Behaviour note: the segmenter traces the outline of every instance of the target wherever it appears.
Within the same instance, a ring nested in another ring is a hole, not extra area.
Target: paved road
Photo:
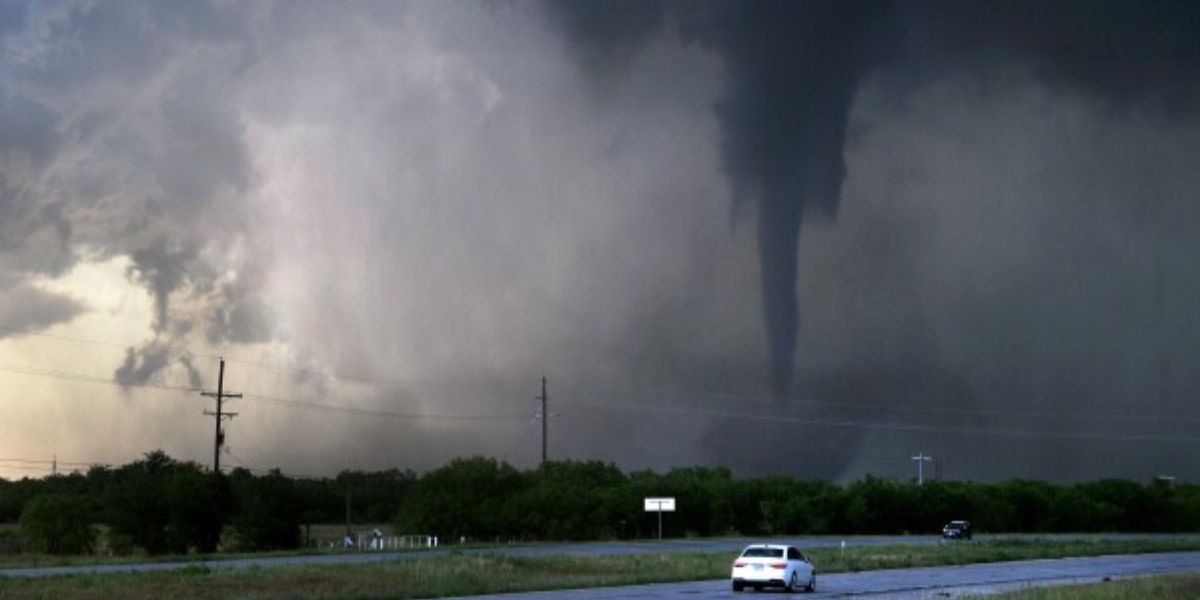
[[[941,543],[938,536],[849,536],[844,538],[827,537],[765,540],[761,538],[693,540],[673,540],[647,542],[591,543],[501,547],[466,551],[472,553],[500,553],[519,556],[565,554],[605,555],[674,552],[729,552],[732,556],[747,544],[768,541],[792,544],[802,549],[808,548],[838,546],[844,539],[849,546],[927,543]],[[94,573],[136,572],[170,570],[197,567],[242,569],[252,567],[368,563],[447,555],[448,550],[401,552],[370,552],[320,555],[209,560],[202,561],[141,563],[63,567],[17,568],[0,569],[0,577],[31,577]],[[1008,539],[1150,539],[1181,538],[1200,539],[1200,536],[1131,534],[1091,535],[1062,535],[1037,536],[1029,535],[1012,535],[998,536]],[[975,536],[983,541],[991,536]]]
[[[907,600],[939,598],[958,598],[970,595],[992,594],[1035,586],[1101,582],[1105,578],[1116,579],[1182,572],[1200,572],[1200,552],[1177,553],[1024,561],[962,566],[873,571],[859,573],[818,575],[817,593],[789,596],[795,598],[883,598]],[[576,590],[480,596],[471,596],[471,600],[646,600],[681,598],[707,600],[716,598],[750,600],[760,596],[754,592],[732,593],[728,580],[723,580]],[[790,597],[772,594],[764,597]]]

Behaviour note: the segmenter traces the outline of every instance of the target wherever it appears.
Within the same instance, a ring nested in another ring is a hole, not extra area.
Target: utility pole
[[[347,481],[346,490],[346,502],[345,511],[346,531],[343,546],[348,546],[353,539],[352,535],[351,503],[351,489],[349,484]]]
[[[547,404],[548,400],[547,391],[547,380],[544,376],[542,379],[542,389],[541,396],[537,398],[541,401],[542,438],[541,436],[541,469],[544,471],[547,465],[547,438],[549,414],[547,410]]]
[[[55,453],[52,458],[52,476],[56,476],[57,474],[57,458],[56,453]]]
[[[216,393],[208,392],[201,392],[201,395],[216,398],[216,412],[204,410],[204,414],[215,417],[214,457],[213,466],[213,473],[220,473],[220,463],[219,459],[221,447],[224,443],[224,434],[221,421],[233,418],[238,413],[223,412],[223,400],[229,398],[242,398],[242,393],[225,393],[223,386],[223,378],[225,367],[225,362],[222,356],[219,365],[218,389]]]
[[[923,454],[923,452],[919,452],[918,455],[911,457],[912,460],[917,461],[918,467],[918,485],[923,486],[923,466],[925,462],[933,461],[933,457]]]

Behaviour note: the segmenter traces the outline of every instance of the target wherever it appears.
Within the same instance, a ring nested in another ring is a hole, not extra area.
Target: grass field
[[[87,600],[172,598],[183,599],[239,598],[253,600],[341,598],[375,599],[390,598],[428,598],[445,596],[727,578],[732,553],[646,554],[642,555],[521,557],[457,553],[444,557],[416,558],[371,565],[258,568],[243,570],[212,569],[201,564],[179,571],[138,574],[82,575],[29,579],[0,580],[0,599],[26,600],[68,597]],[[962,544],[849,547],[843,553],[839,548],[815,549],[808,553],[822,573],[1072,556],[1173,551],[1200,549],[1200,540],[1171,540],[1043,542],[1004,540]]]
[[[101,552],[93,555],[71,555],[61,556],[30,553],[5,554],[0,550],[0,568],[72,566],[158,562],[199,562],[238,558],[324,554],[343,551],[339,548],[332,550],[328,549],[327,542],[340,540],[344,534],[345,526],[340,524],[321,524],[312,526],[309,533],[310,540],[322,542],[321,548],[317,548],[311,543],[297,550],[265,553],[252,553],[222,552],[215,554],[162,555],[150,556],[143,554],[136,554],[125,556],[110,556]],[[377,528],[386,532],[390,530],[390,525],[355,525],[355,531],[364,532]],[[7,531],[14,534],[20,530],[16,524],[0,524],[0,537]],[[97,527],[101,530],[99,544],[101,549],[106,547],[104,527]],[[303,544],[304,534],[302,529],[301,540]]]
[[[1184,575],[1163,576],[1122,580],[1095,584],[1034,588],[991,597],[1000,600],[1180,600],[1200,598],[1200,574],[1188,574]]]

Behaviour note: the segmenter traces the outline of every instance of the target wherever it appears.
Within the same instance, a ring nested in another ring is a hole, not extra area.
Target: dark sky
[[[208,460],[211,429],[194,388],[214,386],[217,355],[231,357],[229,386],[248,395],[228,433],[235,463],[312,473],[391,466],[424,469],[461,454],[488,454],[531,465],[539,449],[533,399],[543,375],[552,381],[552,455],[612,461],[629,468],[720,463],[744,474],[775,472],[828,477],[910,476],[912,453],[933,454],[946,478],[1196,476],[1199,378],[1188,365],[1200,348],[1198,252],[1200,9],[1192,2],[1008,1],[572,2],[11,3],[0,8],[0,419],[1,454],[121,462],[159,446],[184,459]]]

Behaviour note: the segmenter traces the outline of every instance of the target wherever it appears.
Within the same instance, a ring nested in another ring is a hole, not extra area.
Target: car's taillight
[[[776,562],[774,563],[770,563],[769,566],[774,569],[784,569],[786,566],[786,562]]]
[[[748,564],[744,561],[735,561],[732,565],[736,568],[744,567]]]

